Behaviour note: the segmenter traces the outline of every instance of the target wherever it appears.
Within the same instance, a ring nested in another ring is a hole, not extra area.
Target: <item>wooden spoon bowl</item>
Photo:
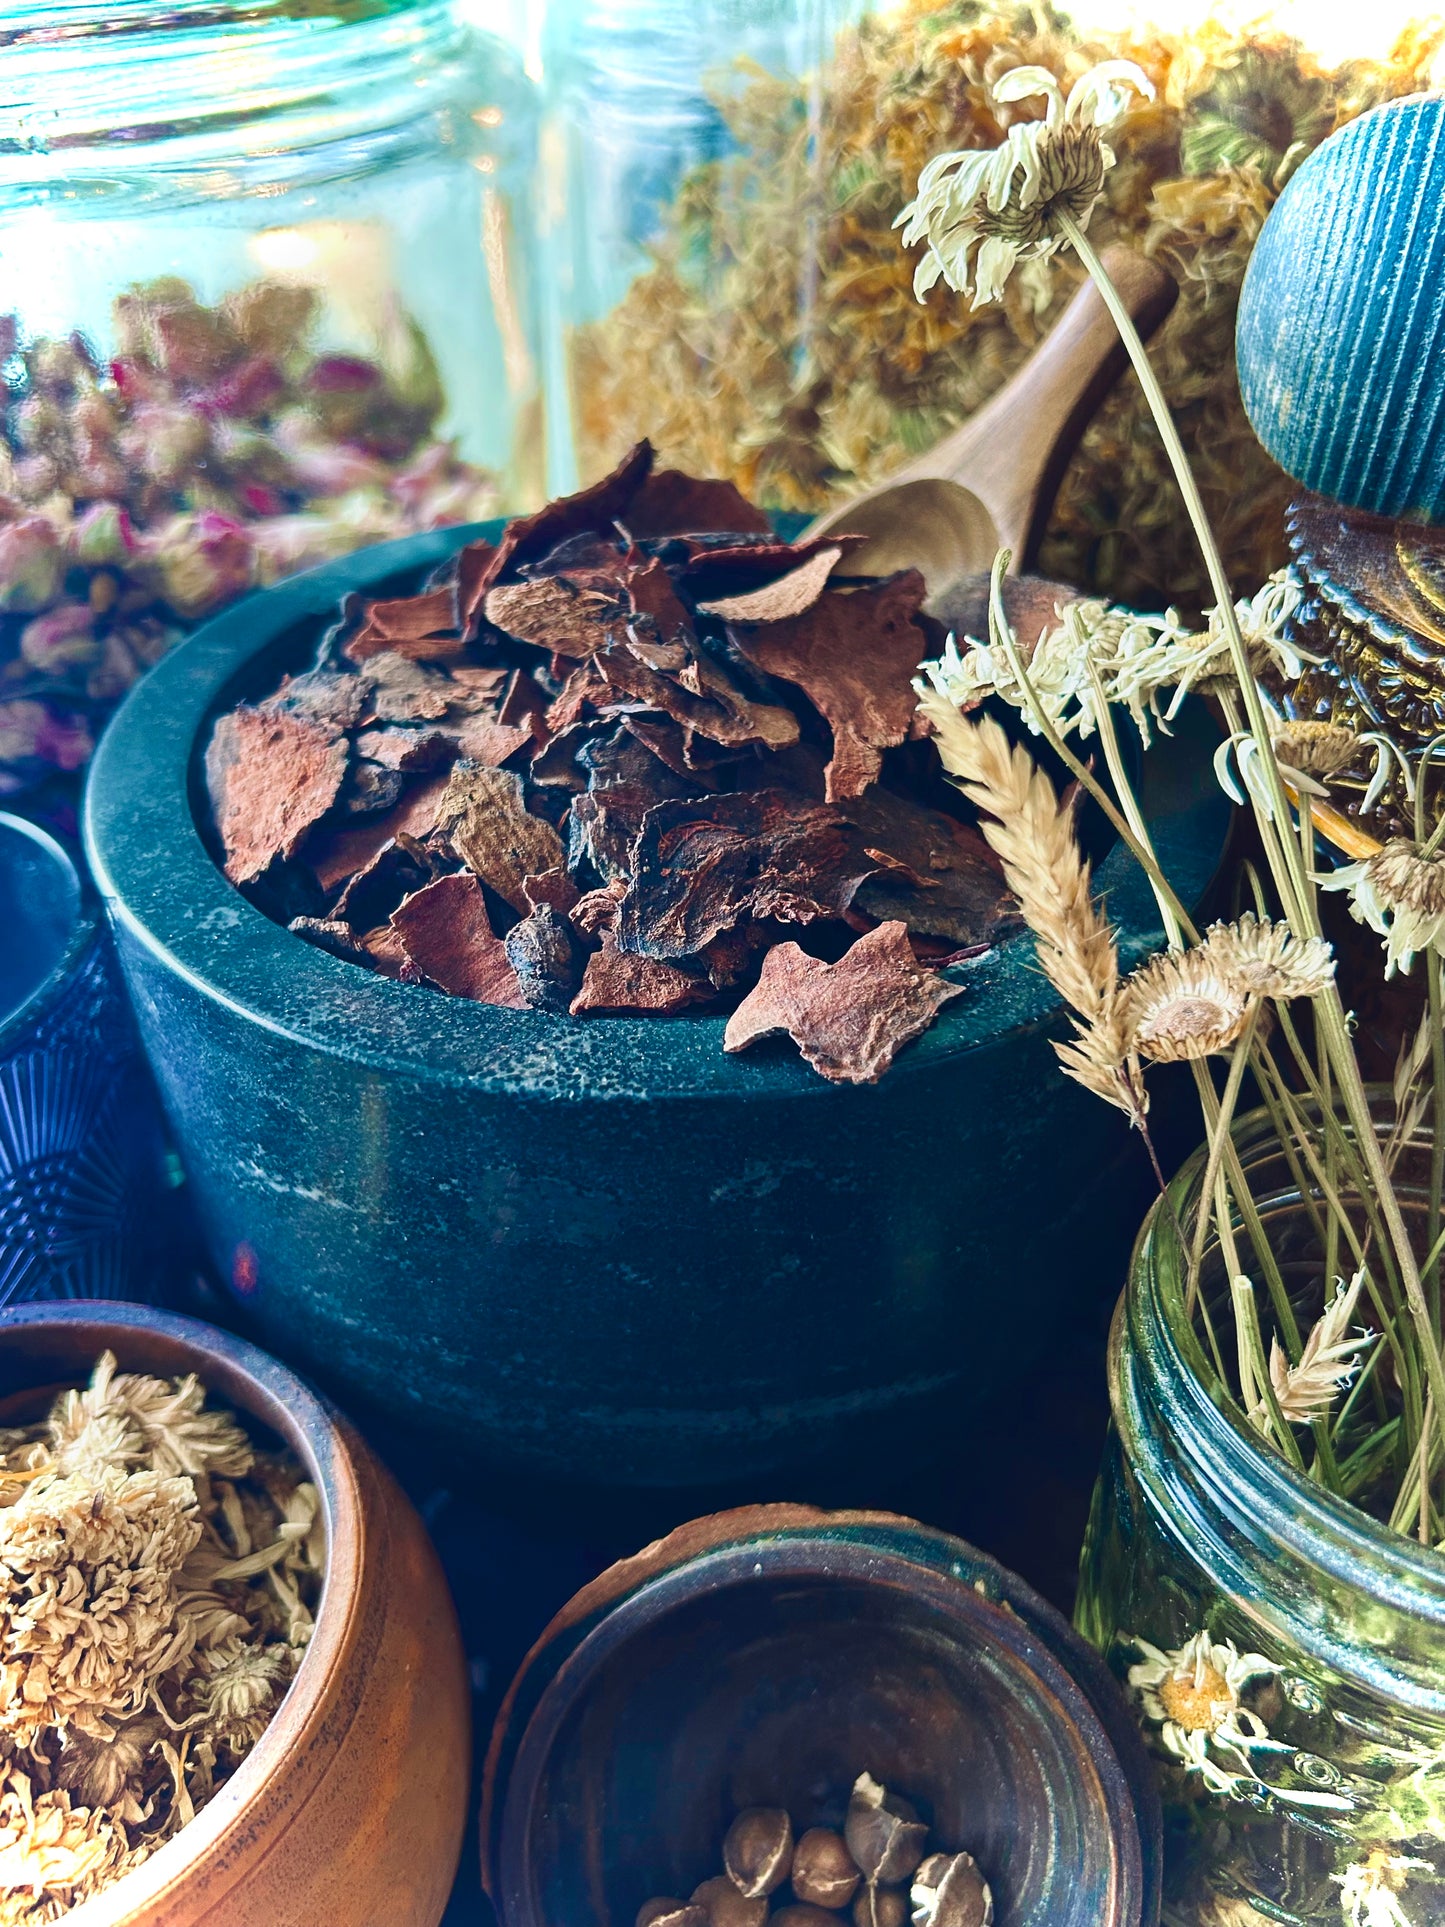
[[[172,1376],[191,1372],[250,1422],[279,1438],[297,1457],[322,1498],[328,1562],[314,1633],[291,1686],[254,1749],[196,1817],[142,1865],[67,1916],[79,1927],[436,1927],[447,1904],[461,1844],[468,1788],[469,1704],[464,1657],[454,1611],[436,1555],[415,1512],[348,1423],[275,1360],[242,1341],[195,1321],[117,1303],[81,1302],[15,1308],[0,1317],[0,1396],[16,1413],[39,1388],[84,1382],[101,1351],[112,1350],[123,1369]]]

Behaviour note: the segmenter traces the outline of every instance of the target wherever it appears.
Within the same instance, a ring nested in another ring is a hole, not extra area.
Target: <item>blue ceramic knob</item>
[[[1415,96],[1365,113],[1320,147],[1289,182],[1260,233],[1243,286],[1237,324],[1237,360],[1243,402],[1260,441],[1286,472],[1310,489],[1350,506],[1393,517],[1445,522],[1445,97]]]

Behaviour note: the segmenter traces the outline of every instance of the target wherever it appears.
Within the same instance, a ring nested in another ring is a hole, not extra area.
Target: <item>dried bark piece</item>
[[[425,975],[411,962],[399,935],[388,923],[362,934],[360,940],[374,969],[380,974],[402,981],[422,981]]]
[[[614,881],[606,886],[583,893],[569,915],[573,925],[585,935],[601,940],[615,928],[619,904],[627,886],[621,881]]]
[[[334,804],[346,775],[350,754],[348,743],[327,727],[295,713],[242,707],[218,720],[206,756],[206,780],[225,857],[225,874],[236,885],[259,878],[277,857],[293,857],[310,830]]]
[[[353,763],[337,803],[338,812],[352,818],[369,816],[389,812],[398,805],[406,785],[405,776],[399,771],[364,761]]]
[[[574,882],[564,869],[557,868],[538,875],[524,878],[523,888],[527,903],[534,910],[548,904],[564,915],[570,915],[580,900],[580,894]]]
[[[1013,918],[1013,902],[1003,880],[998,860],[977,829],[876,786],[847,805],[846,814],[858,827],[869,850],[891,860],[861,886],[854,901],[857,908],[882,921],[903,919],[912,934],[942,939],[954,946],[969,947],[992,942]]]
[[[287,926],[288,930],[344,961],[355,963],[370,963],[370,957],[367,948],[347,923],[334,919],[323,919],[305,916],[299,916],[291,919]]]
[[[673,961],[692,956],[745,919],[805,923],[821,918],[844,918],[861,881],[877,867],[864,852],[856,831],[838,812],[826,806],[808,806],[786,791],[762,791],[659,804],[646,813],[632,853],[632,879],[619,912],[618,943],[623,950]]]
[[[527,726],[539,744],[545,741],[548,733],[546,718],[550,703],[547,695],[528,671],[517,669],[509,675],[504,693],[496,713],[496,720],[507,726]]]
[[[391,839],[350,878],[330,913],[332,919],[357,934],[386,923],[405,896],[423,888],[434,877],[433,863],[421,844],[405,834],[402,839]]]
[[[698,654],[688,666],[697,691],[685,687],[676,675],[661,673],[641,658],[636,642],[625,649],[608,650],[595,659],[610,685],[650,708],[663,711],[678,722],[717,743],[731,747],[757,743],[773,749],[798,740],[799,722],[790,710],[751,701],[734,687],[710,658]]]
[[[296,676],[287,676],[277,691],[258,707],[269,712],[288,712],[315,723],[328,726],[332,734],[353,728],[361,717],[367,697],[367,687],[359,677],[324,669],[314,669]]]
[[[800,616],[817,602],[835,565],[842,556],[842,548],[834,547],[819,550],[799,567],[760,588],[710,601],[698,601],[698,612],[730,621],[771,623]]]
[[[459,762],[453,769],[441,803],[438,821],[459,857],[521,916],[528,913],[524,879],[564,865],[562,841],[551,824],[527,811],[521,779],[514,773],[471,762]]]
[[[568,816],[567,869],[575,876],[580,871],[587,882],[589,871],[605,885],[615,882],[628,883],[633,871],[633,848],[648,811],[656,805],[658,799],[651,791],[635,785],[618,784],[608,788],[584,792],[573,799]]]
[[[941,1008],[963,991],[916,963],[903,922],[894,921],[859,938],[839,962],[830,965],[810,956],[792,941],[775,946],[765,958],[759,982],[729,1019],[724,1038],[724,1050],[737,1053],[763,1037],[784,1033],[792,1037],[809,1065],[833,1082],[874,1083],[886,1072],[899,1049],[930,1026]]]
[[[714,532],[772,534],[772,524],[765,513],[751,504],[730,481],[693,478],[670,468],[651,473],[629,505],[624,518],[627,531],[636,539]]]
[[[389,920],[410,961],[442,990],[480,1002],[520,1009],[528,1007],[502,941],[492,931],[481,886],[476,877],[461,871],[437,879],[405,900]]]
[[[550,905],[542,904],[511,928],[504,940],[505,949],[525,1001],[532,1008],[565,1015],[581,984],[587,952],[567,918]]]
[[[488,592],[484,605],[487,621],[507,635],[569,659],[581,660],[606,647],[624,631],[631,608],[614,581],[609,591],[566,574],[538,576],[497,586]]]
[[[829,723],[834,735],[834,754],[826,773],[826,796],[831,802],[860,795],[876,780],[884,751],[905,741],[918,703],[912,680],[928,649],[928,639],[915,620],[922,608],[926,587],[919,571],[909,569],[873,587],[829,594],[799,616],[758,624],[737,624],[729,629],[738,648],[757,667],[799,687]]]
[[[483,540],[465,546],[455,558],[455,577],[453,588],[457,613],[457,624],[465,639],[473,639],[481,622],[481,612],[486,593],[498,572],[496,547]]]
[[[466,719],[455,732],[453,738],[456,754],[462,758],[491,767],[500,767],[536,740],[530,726],[504,724],[483,716],[473,716]]]
[[[452,700],[450,678],[389,650],[370,659],[360,672],[368,687],[369,695],[366,713],[369,721],[388,722],[435,721],[445,716]]]
[[[689,612],[679,596],[671,574],[659,559],[651,557],[640,563],[630,559],[624,581],[634,620],[634,631],[645,624],[659,640],[666,643],[695,643],[695,634]]]
[[[619,952],[612,931],[605,930],[602,937],[602,948],[589,958],[580,990],[569,1007],[573,1015],[604,1012],[619,1013],[641,1011],[663,1014],[674,1012],[710,999],[713,993],[710,982],[690,975],[671,964],[652,958]]]
[[[751,539],[734,542],[701,539],[685,542],[686,558],[678,578],[687,597],[695,602],[708,601],[757,588],[797,569],[825,549],[839,549],[845,558],[867,539],[853,534],[830,534],[794,543]]]
[[[343,653],[358,665],[380,653],[391,651],[414,660],[445,661],[460,656],[464,643],[457,631],[456,595],[452,587],[440,587],[415,596],[370,604],[363,626],[345,645]]]
[[[450,667],[448,679],[449,714],[471,715],[491,712],[509,681],[509,672],[502,668],[463,663]]]
[[[405,835],[423,839],[436,829],[447,779],[444,775],[429,776],[403,796],[396,809],[387,815],[338,832],[317,832],[307,849],[307,858],[322,889],[330,893],[373,859],[387,842]]]
[[[355,739],[357,755],[388,770],[412,773],[431,771],[457,755],[457,738],[445,730],[383,726],[364,731]]]
[[[515,573],[523,564],[543,558],[561,542],[574,535],[588,531],[607,532],[621,519],[646,480],[653,463],[652,445],[644,440],[635,445],[610,474],[574,495],[551,502],[530,516],[517,518],[508,525],[484,579],[483,593],[507,574]]]

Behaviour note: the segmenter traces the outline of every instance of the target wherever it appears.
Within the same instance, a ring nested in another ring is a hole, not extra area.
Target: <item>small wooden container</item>
[[[799,1828],[840,1825],[853,1779],[864,1769],[917,1806],[940,1850],[972,1852],[993,1887],[998,1920],[1010,1927],[1150,1927],[1158,1918],[1159,1802],[1132,1716],[1097,1655],[1020,1580],[962,1542],[894,1515],[767,1505],[697,1520],[602,1575],[563,1609],[527,1658],[499,1714],[487,1763],[481,1825],[484,1881],[504,1927],[630,1927],[640,1905],[656,1894],[685,1895],[717,1871],[728,1821],[744,1806],[783,1806]]]
[[[327,1530],[327,1566],[313,1636],[286,1696],[254,1749],[196,1818],[137,1869],[66,1917],[82,1927],[435,1927],[446,1907],[458,1859],[467,1806],[470,1713],[465,1664],[455,1613],[437,1557],[413,1508],[348,1423],[266,1353],[202,1323],[130,1305],[82,1301],[14,1309],[0,1318],[0,1415],[26,1391],[84,1382],[100,1352],[110,1349],[123,1369],[172,1376],[191,1372],[242,1415],[275,1433],[299,1460],[320,1494]]]

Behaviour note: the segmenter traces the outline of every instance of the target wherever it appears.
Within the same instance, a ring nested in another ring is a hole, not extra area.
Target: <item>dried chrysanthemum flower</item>
[[[197,1654],[196,1668],[186,1685],[187,1706],[194,1709],[198,1729],[220,1749],[239,1759],[260,1737],[294,1672],[295,1652],[281,1643],[259,1648],[235,1638],[221,1646]]]
[[[140,1797],[147,1759],[166,1727],[156,1714],[142,1714],[121,1726],[107,1740],[74,1730],[67,1732],[53,1772],[54,1785],[70,1793],[78,1805],[103,1809],[127,1825],[142,1825],[148,1813]]]
[[[1232,923],[1219,922],[1211,926],[1198,950],[1209,957],[1222,972],[1252,996],[1283,1000],[1320,995],[1334,979],[1335,961],[1330,943],[1317,936],[1299,939],[1286,922],[1259,918],[1247,911]]]
[[[1024,66],[1003,75],[991,88],[994,101],[1004,103],[1041,96],[1046,100],[1045,119],[1014,123],[1000,148],[945,153],[927,164],[919,178],[916,196],[897,219],[905,247],[926,241],[928,249],[915,271],[914,293],[921,301],[941,277],[957,293],[973,290],[973,308],[998,299],[1018,262],[1045,259],[1054,254],[1066,239],[1062,216],[1085,228],[1116,156],[1102,137],[1128,112],[1131,93],[1153,98],[1153,85],[1133,61],[1102,61],[1073,84],[1066,99],[1054,75],[1041,66]]]
[[[244,1431],[228,1413],[205,1406],[205,1390],[193,1374],[175,1381],[118,1372],[113,1354],[104,1353],[87,1388],[64,1393],[47,1428],[58,1469],[67,1472],[141,1463],[165,1475],[242,1477],[250,1468],[254,1452]]]
[[[139,1709],[158,1675],[183,1656],[189,1637],[176,1623],[176,1577],[201,1536],[192,1482],[143,1470],[128,1474],[110,1470],[97,1481],[77,1473],[36,1481],[16,1504],[0,1512],[0,1732],[27,1746],[43,1726],[60,1725],[106,1737],[118,1719]]]
[[[25,1922],[52,1919],[125,1870],[135,1859],[124,1831],[101,1810],[72,1805],[70,1794],[62,1789],[42,1791],[17,1763],[0,1764],[0,1921]]]
[[[1199,1059],[1229,1048],[1242,1034],[1249,1014],[1250,991],[1201,947],[1186,951],[1169,951],[1151,959],[1132,973],[1123,987],[1132,1048],[1151,1061],[1168,1062]]]
[[[1298,1365],[1292,1367],[1277,1337],[1273,1340],[1269,1366],[1271,1383],[1282,1415],[1291,1423],[1307,1423],[1328,1413],[1339,1391],[1348,1384],[1359,1367],[1361,1351],[1371,1342],[1374,1334],[1362,1330],[1351,1336],[1348,1329],[1367,1276],[1361,1269],[1346,1287],[1342,1280],[1336,1295],[1307,1336]],[[1262,1403],[1250,1416],[1262,1424],[1266,1409]]]
[[[1367,858],[1316,878],[1322,889],[1349,892],[1350,915],[1385,938],[1387,980],[1398,970],[1407,974],[1416,953],[1430,948],[1445,954],[1445,852],[1428,853],[1409,839],[1395,838]]]

